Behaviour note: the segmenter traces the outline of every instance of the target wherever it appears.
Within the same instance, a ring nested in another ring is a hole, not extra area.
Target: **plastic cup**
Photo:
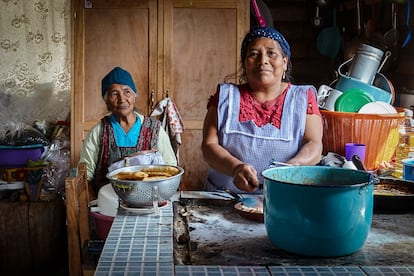
[[[319,107],[325,109],[333,111],[335,111],[335,104],[337,99],[341,96],[342,96],[343,92],[340,91],[332,88],[326,85],[321,85],[318,90],[318,101]]]
[[[404,159],[402,160],[403,166],[403,179],[408,180],[414,180],[414,158],[407,158],[409,159]]]
[[[346,143],[345,146],[345,156],[348,161],[352,161],[352,157],[355,155],[358,155],[363,163],[364,163],[365,160],[366,146],[365,144],[355,143]]]

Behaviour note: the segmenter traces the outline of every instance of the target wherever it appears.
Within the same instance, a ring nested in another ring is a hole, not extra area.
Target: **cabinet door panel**
[[[85,77],[84,81],[85,93],[85,97],[84,102],[89,104],[85,110],[85,121],[98,121],[101,117],[107,113],[105,105],[102,99],[96,96],[101,95],[101,81],[105,74],[115,66],[119,66],[127,70],[132,74],[138,93],[138,100],[135,105],[141,110],[146,111],[148,100],[148,16],[147,10],[133,9],[88,9],[85,13]]]
[[[164,69],[164,87],[173,97],[183,119],[186,129],[183,135],[183,141],[180,151],[180,164],[186,171],[183,177],[181,188],[185,190],[198,190],[203,188],[208,166],[203,160],[200,146],[202,137],[202,126],[208,100],[210,95],[214,94],[218,83],[222,82],[227,75],[234,74],[239,66],[239,52],[242,39],[249,27],[249,0],[207,1],[195,0],[190,2],[182,1],[165,1],[164,3],[164,50],[165,54]]]
[[[208,97],[214,93],[218,82],[222,82],[225,76],[235,72],[237,64],[236,47],[236,37],[229,34],[230,30],[236,30],[236,23],[234,19],[236,16],[236,11],[232,9],[221,10],[209,9],[176,9],[174,13],[173,38],[172,68],[173,88],[175,99],[180,106],[182,116],[187,120],[202,120],[205,114]]]

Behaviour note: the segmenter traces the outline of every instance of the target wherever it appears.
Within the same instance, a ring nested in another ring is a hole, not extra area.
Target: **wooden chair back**
[[[67,224],[68,254],[69,275],[73,276],[84,275],[88,274],[83,266],[85,256],[84,249],[86,244],[90,238],[89,216],[88,199],[88,184],[86,176],[86,163],[79,163],[76,176],[66,178],[65,181],[66,206]]]

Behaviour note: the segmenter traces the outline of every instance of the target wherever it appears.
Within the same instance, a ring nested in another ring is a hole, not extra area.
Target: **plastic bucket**
[[[93,201],[89,203],[90,206],[94,206],[97,204],[98,209],[97,211],[104,215],[108,216],[115,217],[117,213],[119,204],[119,198],[113,189],[111,184],[106,184],[99,189],[97,201]]]
[[[393,102],[394,93],[393,88],[389,81],[383,74],[379,73],[374,73],[373,78],[373,83],[367,83],[361,80],[348,75],[344,71],[344,67],[352,60],[348,60],[339,66],[338,70],[339,78],[335,85],[335,89],[342,91],[344,93],[355,89],[362,90],[363,92],[372,96],[375,101],[382,101],[388,103]]]
[[[374,47],[365,44],[361,44],[357,50],[352,60],[348,73],[349,77],[356,79],[360,81],[368,84],[372,84],[382,59],[383,55],[383,51]]]
[[[363,171],[321,166],[295,166],[291,167],[279,167],[268,169],[262,172],[264,179],[264,222],[268,237],[274,245],[286,251],[301,255],[327,257],[343,256],[354,253],[361,249],[365,243],[371,226],[373,211],[373,184],[380,181],[369,173]]]
[[[100,239],[105,241],[108,235],[114,219],[114,217],[104,215],[98,212],[90,212],[91,217],[92,216],[94,220],[96,236]]]
[[[393,99],[393,95],[391,91],[391,87],[382,87],[382,88],[371,85],[350,77],[341,76],[336,85],[335,88],[345,93],[356,90],[360,90],[369,95],[376,101],[380,101],[388,103],[391,103]],[[383,78],[383,76],[378,73],[378,78]],[[384,83],[384,81],[381,82]]]
[[[414,181],[414,158],[407,158],[409,159],[404,159],[402,160],[403,166],[403,178],[406,180],[410,180]]]
[[[366,152],[364,164],[367,170],[375,170],[382,161],[390,162],[393,156],[398,143],[399,136],[398,127],[404,119],[404,108],[396,108],[399,114],[364,114],[349,112],[337,112],[325,110],[320,110],[323,121],[323,155],[332,152],[345,156],[345,143],[360,143],[366,145]]]

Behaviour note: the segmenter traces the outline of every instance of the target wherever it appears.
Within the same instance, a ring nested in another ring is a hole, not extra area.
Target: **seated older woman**
[[[106,104],[108,110],[111,114],[102,118],[101,121],[92,128],[84,141],[81,153],[80,162],[85,162],[87,165],[87,178],[90,185],[90,197],[95,197],[100,188],[104,185],[108,183],[106,176],[110,167],[122,166],[124,157],[130,157],[134,158],[135,165],[140,164],[160,164],[177,165],[177,161],[168,136],[158,120],[139,114],[135,109],[135,102],[137,99],[137,90],[131,75],[126,71],[120,67],[116,67],[105,76],[102,81],[102,96]]]

